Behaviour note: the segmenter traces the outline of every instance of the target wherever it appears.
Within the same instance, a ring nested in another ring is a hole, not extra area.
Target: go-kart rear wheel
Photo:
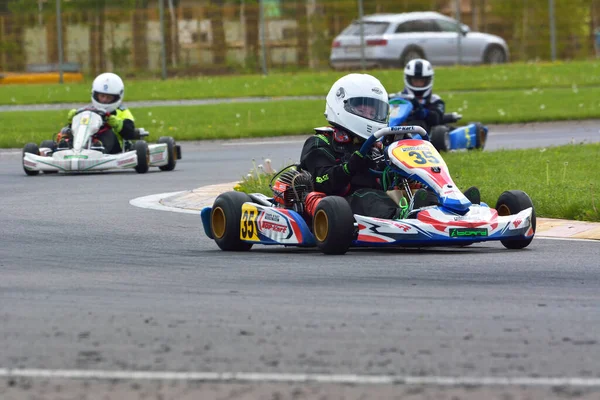
[[[25,153],[29,153],[37,155],[41,155],[38,147],[37,144],[33,143],[28,143],[24,146],[23,153],[23,158],[25,154]],[[29,170],[25,167],[24,163],[24,159],[22,158],[24,172],[29,176],[33,176],[38,175],[40,171],[37,171]]]
[[[134,145],[134,149],[137,155],[137,164],[135,167],[136,172],[141,173],[146,173],[149,168],[149,157],[150,159],[148,144],[143,140],[137,140]]]
[[[176,146],[174,138],[170,137],[160,137],[157,143],[161,144],[162,143],[167,143],[168,164],[158,167],[162,171],[171,171],[175,169],[176,165],[177,155]]]
[[[224,251],[249,251],[253,244],[241,240],[240,235],[241,230],[240,228],[242,213],[241,209],[245,202],[250,202],[253,200],[245,193],[234,191],[229,191],[218,196],[213,205],[210,217],[210,227],[212,235],[217,245]]]
[[[487,138],[487,131],[485,127],[480,123],[475,123],[476,131],[476,144],[475,148],[483,150],[485,146]]]
[[[57,145],[53,140],[52,140],[45,140],[41,142],[40,147],[41,148],[45,148],[43,147],[50,148],[53,152],[56,151]]]
[[[327,254],[340,255],[346,253],[350,246],[354,237],[354,217],[350,206],[346,199],[336,196],[330,196],[322,199],[316,208],[313,218],[313,232],[318,247],[323,253]]]
[[[437,150],[441,152],[444,151],[448,151],[450,148],[450,138],[449,134],[450,130],[447,126],[443,125],[439,125],[433,127],[430,132],[430,141]]]
[[[504,191],[498,199],[495,208],[497,211],[499,216],[506,216],[516,214],[530,207],[533,209],[532,212],[531,225],[535,234],[536,226],[536,216],[534,207],[531,199],[525,192],[518,190]],[[507,249],[521,249],[527,247],[533,239],[533,236],[527,239],[503,240],[501,242]]]

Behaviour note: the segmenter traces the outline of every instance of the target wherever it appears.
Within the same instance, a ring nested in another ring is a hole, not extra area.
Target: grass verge
[[[495,208],[496,201],[503,191],[517,189],[525,191],[532,198],[538,217],[561,218],[572,220],[600,221],[600,174],[592,173],[600,163],[600,144],[588,144],[586,145],[573,145],[529,150],[511,150],[488,152],[475,151],[450,153],[443,155],[455,184],[463,190],[473,185],[479,187],[482,195],[482,201]],[[238,189],[247,193],[260,192],[272,197],[268,184],[271,176],[258,172],[243,178]]]
[[[142,126],[151,132],[151,141],[163,135],[170,135],[179,140],[195,140],[277,136],[312,133],[312,128],[328,124],[323,116],[324,100],[295,100],[263,103],[228,103],[212,105],[140,108],[132,110],[138,126]],[[484,123],[506,123],[600,118],[600,88],[581,90],[571,88],[561,89],[494,91],[455,93],[445,97],[448,111],[457,111],[463,114],[463,122],[480,121]],[[22,147],[27,142],[38,143],[55,135],[66,120],[66,111],[4,112],[0,113],[4,128],[0,136],[0,148]]]
[[[171,79],[166,81],[150,80],[131,80],[126,82],[126,100],[167,100],[261,96],[275,97],[280,96],[319,95],[325,96],[333,83],[348,72],[340,71],[329,71],[316,73],[306,72],[290,74],[279,73],[266,76],[256,75],[244,75],[213,77],[200,77],[188,79]],[[436,92],[475,90],[498,90],[517,89],[583,87],[600,85],[600,61],[588,61],[545,63],[520,63],[500,65],[441,67],[436,68],[435,83]],[[91,81],[77,84],[0,85],[0,105],[8,105],[76,102],[87,102],[90,96]],[[400,68],[387,70],[372,70],[367,72],[379,78],[390,93],[403,89],[403,72]]]

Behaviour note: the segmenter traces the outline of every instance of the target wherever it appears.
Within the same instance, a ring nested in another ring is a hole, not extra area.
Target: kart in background
[[[455,112],[444,114],[442,124],[431,127],[429,131],[429,138],[431,142],[438,151],[446,151],[464,149],[483,149],[487,140],[488,128],[480,123],[472,123],[458,128],[452,125],[462,119],[462,115]],[[409,117],[414,108],[411,101],[412,95],[400,94],[390,94],[390,109],[389,126],[417,125],[426,128],[425,122],[412,119],[409,122]]]
[[[39,148],[35,142],[24,145],[22,162],[24,171],[28,175],[38,175],[40,171],[47,173],[56,173],[60,171],[68,173],[75,172],[88,172],[105,170],[134,168],[138,173],[146,173],[150,167],[157,167],[161,170],[166,171],[174,170],[176,164],[176,160],[181,159],[181,150],[172,137],[160,137],[157,144],[149,144],[143,139],[150,134],[142,128],[135,129],[138,140],[123,140],[121,154],[105,154],[103,144],[97,137],[105,130],[109,128],[106,122],[107,115],[105,111],[91,107],[87,107],[78,110],[73,119],[71,125],[69,139],[58,143],[53,140],[43,140]]]
[[[224,251],[247,251],[255,244],[316,247],[326,254],[344,254],[350,247],[419,246],[462,246],[485,241],[499,241],[508,249],[519,249],[527,247],[533,239],[536,226],[535,211],[531,200],[526,193],[516,190],[507,191],[501,194],[494,209],[484,203],[472,204],[453,182],[443,159],[431,143],[414,137],[427,134],[423,128],[416,126],[385,127],[370,137],[361,148],[361,153],[366,156],[375,142],[385,136],[409,137],[394,141],[384,148],[383,156],[391,174],[388,187],[390,196],[408,197],[411,205],[401,219],[389,220],[354,214],[345,198],[337,196],[321,197],[319,203],[308,204],[315,199],[311,175],[294,165],[279,172],[271,181],[272,198],[260,193],[226,192],[218,196],[212,206],[200,210],[205,234]],[[415,180],[435,194],[438,204],[415,208],[410,184]]]

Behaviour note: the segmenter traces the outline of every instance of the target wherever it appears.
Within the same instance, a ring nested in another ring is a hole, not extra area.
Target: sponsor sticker
[[[135,158],[131,157],[123,160],[118,161],[117,164],[118,166],[122,166],[123,165],[135,163]]]
[[[449,235],[451,238],[468,237],[488,237],[488,232],[487,228],[449,228]]]

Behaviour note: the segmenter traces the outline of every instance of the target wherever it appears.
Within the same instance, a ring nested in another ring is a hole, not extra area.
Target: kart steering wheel
[[[415,133],[420,135],[424,138],[427,133],[425,129],[419,126],[415,125],[416,126],[404,126],[386,127],[381,129],[376,132],[365,141],[361,147],[359,151],[362,156],[366,156],[368,152],[375,142],[379,139],[384,136],[391,135],[395,135],[401,133]]]

